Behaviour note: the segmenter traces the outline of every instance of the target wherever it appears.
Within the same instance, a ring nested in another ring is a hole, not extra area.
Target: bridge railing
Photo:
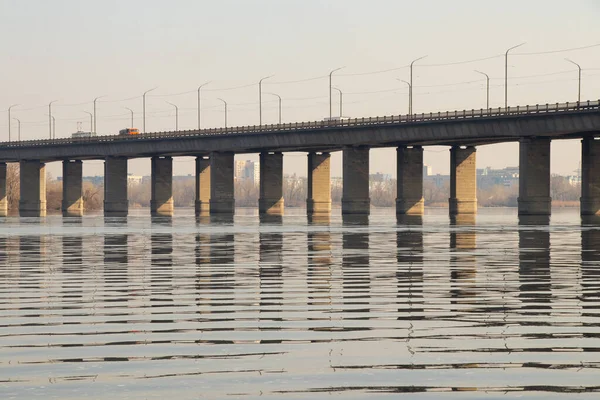
[[[264,133],[262,134],[290,131],[299,131],[321,129],[358,128],[373,126],[380,126],[431,123],[451,120],[509,118],[514,116],[574,112],[595,112],[600,111],[600,100],[595,101],[575,102],[530,105],[502,108],[477,109],[406,115],[399,115],[355,118],[335,121],[329,120],[246,126],[242,126],[226,128],[212,128],[196,130],[153,132],[134,135],[105,135],[86,138],[69,138],[32,140],[0,143],[1,148],[15,148],[60,145],[133,141],[141,140],[172,139],[191,137],[234,135]]]

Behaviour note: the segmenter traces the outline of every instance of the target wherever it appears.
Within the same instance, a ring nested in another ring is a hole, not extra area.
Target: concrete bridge
[[[307,212],[311,215],[328,214],[331,210],[330,181],[330,152],[343,151],[343,183],[342,214],[369,214],[369,148],[397,147],[397,214],[423,214],[423,145],[450,145],[451,181],[449,207],[451,215],[476,214],[476,146],[511,141],[520,142],[520,181],[518,205],[520,215],[550,215],[550,142],[554,139],[582,138],[582,181],[581,214],[586,215],[600,214],[600,142],[593,137],[600,132],[600,101],[526,106],[354,119],[339,121],[323,121],[183,131],[146,133],[140,135],[5,142],[0,144],[0,215],[6,215],[6,164],[12,162],[20,162],[21,197],[19,207],[21,216],[42,216],[46,213],[45,162],[63,161],[63,214],[79,216],[83,213],[82,188],[82,161],[100,159],[105,161],[104,213],[108,216],[126,216],[128,211],[127,190],[127,160],[131,158],[152,157],[151,210],[153,215],[168,215],[173,213],[172,182],[172,157],[196,156],[196,213],[234,213],[234,154],[260,153],[260,189],[259,210],[261,214],[282,214],[284,209],[282,189],[284,151],[308,152],[308,187]]]

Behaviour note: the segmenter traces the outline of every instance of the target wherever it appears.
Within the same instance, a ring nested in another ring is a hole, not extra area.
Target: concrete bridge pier
[[[208,214],[210,210],[210,199],[211,183],[210,179],[211,171],[211,161],[209,157],[197,156],[195,163],[196,170],[195,193],[196,197],[195,204],[195,212],[196,216],[199,216]]]
[[[104,172],[104,215],[108,217],[126,217],[128,213],[128,204],[127,191],[128,187],[127,172],[127,167],[128,159],[119,157],[109,157],[105,159]]]
[[[25,160],[20,162],[20,191],[19,214],[23,217],[39,217],[46,216],[46,181],[45,164],[37,160]]]
[[[271,153],[267,152],[260,152],[260,186],[259,209],[259,214],[279,215],[283,215],[284,211],[283,186],[283,154],[280,152]]]
[[[397,147],[397,187],[396,210],[396,215],[424,215],[423,185],[423,148],[420,146],[414,146],[410,148],[405,146]]]
[[[228,152],[215,152],[210,154],[210,202],[210,214],[228,214],[233,215],[235,212],[234,189],[234,153]]]
[[[310,216],[329,215],[331,212],[331,194],[330,171],[330,153],[324,153],[318,154],[311,151],[308,155],[308,177],[307,200],[307,214]]]
[[[369,147],[345,147],[343,150],[343,174],[342,209],[342,214],[369,215],[370,211],[369,182]]]
[[[81,217],[83,214],[82,178],[82,160],[63,160],[63,188],[62,211],[63,217]]]
[[[7,188],[7,164],[3,162],[0,162],[0,217],[6,217],[8,214],[8,209]]]
[[[151,216],[172,216],[173,214],[172,176],[172,166],[173,164],[172,157],[160,157],[156,156],[151,158]]]
[[[581,187],[580,212],[582,216],[591,215],[600,215],[600,140],[596,140],[592,137],[582,138]]]
[[[518,215],[551,215],[550,180],[550,138],[525,138],[520,140],[519,163],[519,187],[518,210]]]
[[[450,150],[450,187],[449,210],[450,215],[467,214],[477,214],[476,182],[476,148],[472,146],[468,146],[464,149],[459,146],[453,146]]]

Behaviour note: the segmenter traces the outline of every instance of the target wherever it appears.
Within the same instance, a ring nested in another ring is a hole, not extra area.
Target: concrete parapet
[[[210,214],[235,214],[234,187],[234,153],[224,152],[222,153],[211,153],[210,158]]]
[[[476,148],[472,146],[461,148],[458,146],[453,146],[450,150],[450,187],[449,210],[450,215],[465,214],[475,214],[477,210],[476,185]]]
[[[173,214],[172,176],[172,157],[152,157],[151,162],[151,214],[155,216],[172,216]]]
[[[207,157],[198,156],[195,161],[196,172],[195,201],[195,214],[198,216],[208,214],[210,210],[210,196],[211,186],[210,182],[211,166],[211,160]]]
[[[397,147],[397,184],[396,215],[406,214],[411,215],[423,215],[424,211],[423,186],[423,147],[417,146],[410,148],[404,147]]]
[[[369,183],[369,147],[345,147],[343,150],[343,190],[341,204],[342,202],[342,214],[355,214],[370,215]]]
[[[68,217],[79,217],[83,215],[82,179],[82,161],[78,160],[73,161],[69,160],[63,160],[63,188],[62,211],[63,216]]]
[[[262,152],[260,155],[260,186],[259,209],[259,214],[283,215],[284,211],[283,186],[283,154],[279,152],[274,153]]]
[[[325,153],[319,154],[312,152],[308,154],[308,177],[307,200],[307,213],[310,217],[312,215],[327,214],[331,214],[331,189],[330,166],[330,153]]]
[[[600,215],[600,140],[596,140],[592,137],[582,139],[581,187],[580,210],[581,215]]]
[[[104,172],[104,215],[108,217],[125,217],[128,213],[128,199],[127,194],[128,184],[127,173],[128,169],[127,167],[128,159],[119,157],[110,157],[105,159]]]
[[[550,182],[550,138],[526,138],[520,140],[519,161],[520,159],[519,174],[519,187],[518,210],[518,215],[550,215],[551,211]]]
[[[0,217],[6,217],[8,214],[7,185],[7,164],[3,162],[0,162]]]
[[[19,214],[23,217],[40,217],[46,215],[46,181],[45,164],[37,160],[20,161],[20,191]]]

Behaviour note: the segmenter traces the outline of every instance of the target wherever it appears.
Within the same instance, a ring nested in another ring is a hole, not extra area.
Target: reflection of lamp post
[[[577,66],[578,68],[578,102],[580,102],[581,94],[581,76],[582,70],[581,66],[577,63],[569,59],[565,58],[565,60]]]
[[[277,94],[273,93],[266,93],[277,97],[278,99],[278,115],[279,115],[278,119],[278,123],[281,124],[282,108],[282,101],[281,97]]]
[[[90,117],[90,131],[92,134],[92,129],[94,128],[93,124],[94,126],[95,119],[92,113],[86,111],[82,111],[85,113],[89,115]]]
[[[489,109],[489,87],[490,80],[489,75],[483,72],[476,70],[473,71],[475,72],[484,75],[486,78],[486,108]]]
[[[11,140],[11,109],[14,107],[20,105],[18,104],[14,104],[8,107],[8,137],[9,143]],[[19,123],[20,125],[20,122]]]
[[[201,128],[201,98],[200,91],[202,87],[210,83],[212,81],[208,81],[199,86],[197,90],[198,96],[197,102],[198,110],[198,130],[202,129]]]
[[[225,126],[223,127],[227,128],[227,102],[224,100],[220,98],[217,99],[221,101],[222,101],[224,105],[224,120]]]
[[[15,119],[18,123],[18,141],[22,140],[21,139],[21,123],[20,119],[16,118],[12,118]]]
[[[146,121],[145,116],[146,116],[145,112],[146,106],[146,94],[158,88],[156,87],[155,87],[143,93],[143,133],[147,132],[146,131],[146,127],[145,123]]]
[[[178,131],[178,109],[177,105],[174,104],[167,101],[166,103],[170,104],[171,105],[175,108],[175,120],[176,122],[175,131]]]
[[[101,98],[105,97],[107,96],[100,96],[93,99],[93,132],[96,133],[97,118],[96,117],[96,101]]]
[[[264,77],[259,80],[259,126],[262,126],[262,81],[269,78],[273,77],[273,75],[265,77]]]
[[[52,103],[56,102],[58,100],[54,100],[49,103],[49,131],[50,139],[52,139],[53,134],[52,136],[54,118],[52,115],[51,107]],[[55,128],[55,123],[54,126]]]
[[[409,102],[408,100],[408,105],[409,111],[408,109],[408,114],[410,114],[410,101],[411,89],[412,85],[407,81],[397,78],[395,78],[399,81],[407,84],[409,90],[408,92]]]
[[[413,114],[413,64],[416,62],[428,56],[426,55],[414,60],[410,63],[410,75],[409,96],[409,114]]]
[[[508,55],[509,51],[519,47],[525,44],[525,42],[524,42],[520,44],[512,47],[507,50],[506,49],[505,56],[505,109],[508,108],[507,96],[508,88]]]
[[[339,109],[340,116],[340,120],[341,120],[343,113],[342,114],[343,100],[343,95],[341,89],[340,89],[336,87],[332,87],[332,89],[337,90],[339,93],[339,105],[340,111]]]
[[[130,111],[131,115],[131,126],[129,127],[133,128],[134,122],[134,111],[131,109],[127,107],[123,107],[126,109]]]
[[[333,70],[329,73],[329,117],[331,120],[332,116],[332,93],[331,95],[332,87],[332,74],[337,71],[346,67],[340,67]]]

